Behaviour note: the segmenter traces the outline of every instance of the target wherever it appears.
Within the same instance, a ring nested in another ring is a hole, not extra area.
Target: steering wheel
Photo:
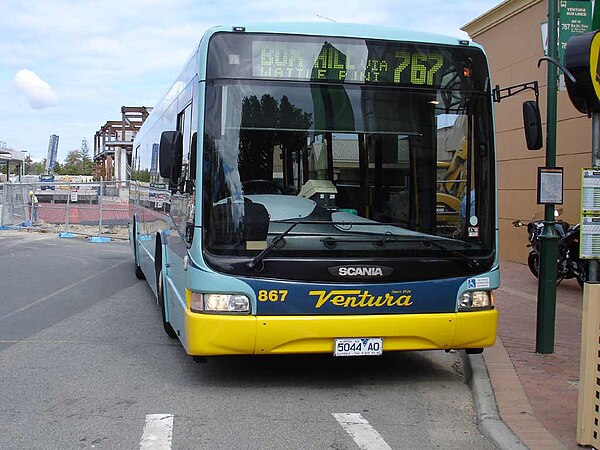
[[[245,195],[262,194],[283,194],[283,190],[278,184],[271,180],[259,179],[249,180],[242,182],[243,191]]]

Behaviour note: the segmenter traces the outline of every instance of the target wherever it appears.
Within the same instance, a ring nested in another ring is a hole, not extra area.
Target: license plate
[[[383,338],[344,338],[342,339],[335,339],[334,356],[377,356],[382,355],[383,343]]]

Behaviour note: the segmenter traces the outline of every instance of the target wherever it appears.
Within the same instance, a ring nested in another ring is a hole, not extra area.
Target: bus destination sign
[[[254,40],[252,46],[252,76],[259,78],[316,81],[333,81],[353,83],[360,83],[410,85],[426,87],[437,87],[441,85],[441,78],[444,73],[445,57],[440,51],[425,51],[414,46],[367,45],[349,44],[333,45],[327,42],[322,44],[294,42],[266,41]],[[464,74],[468,76],[468,68]]]

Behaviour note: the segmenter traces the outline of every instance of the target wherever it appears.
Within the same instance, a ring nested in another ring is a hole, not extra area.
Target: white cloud
[[[42,109],[54,105],[58,102],[58,98],[56,94],[47,82],[42,79],[33,71],[27,69],[23,69],[18,71],[14,79],[14,81],[17,86],[26,96],[30,106],[35,109]]]

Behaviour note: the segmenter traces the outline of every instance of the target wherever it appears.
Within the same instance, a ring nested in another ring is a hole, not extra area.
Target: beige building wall
[[[495,114],[498,164],[498,200],[500,235],[500,258],[526,264],[528,251],[526,227],[516,228],[511,223],[518,219],[529,221],[534,214],[543,218],[543,205],[537,205],[537,168],[545,166],[546,145],[546,62],[537,67],[538,60],[544,55],[540,27],[547,19],[547,0],[507,0],[461,28],[476,42],[483,46],[488,56],[492,75],[492,84],[501,88],[537,80],[540,88],[540,104],[544,133],[544,146],[541,150],[529,151],[526,146],[522,122],[522,101],[536,99],[532,90],[503,100],[495,105]],[[581,168],[591,166],[591,120],[577,111],[571,104],[566,91],[562,91],[558,94],[557,165],[564,167],[564,204],[556,207],[563,210],[562,219],[572,223],[579,222]]]

